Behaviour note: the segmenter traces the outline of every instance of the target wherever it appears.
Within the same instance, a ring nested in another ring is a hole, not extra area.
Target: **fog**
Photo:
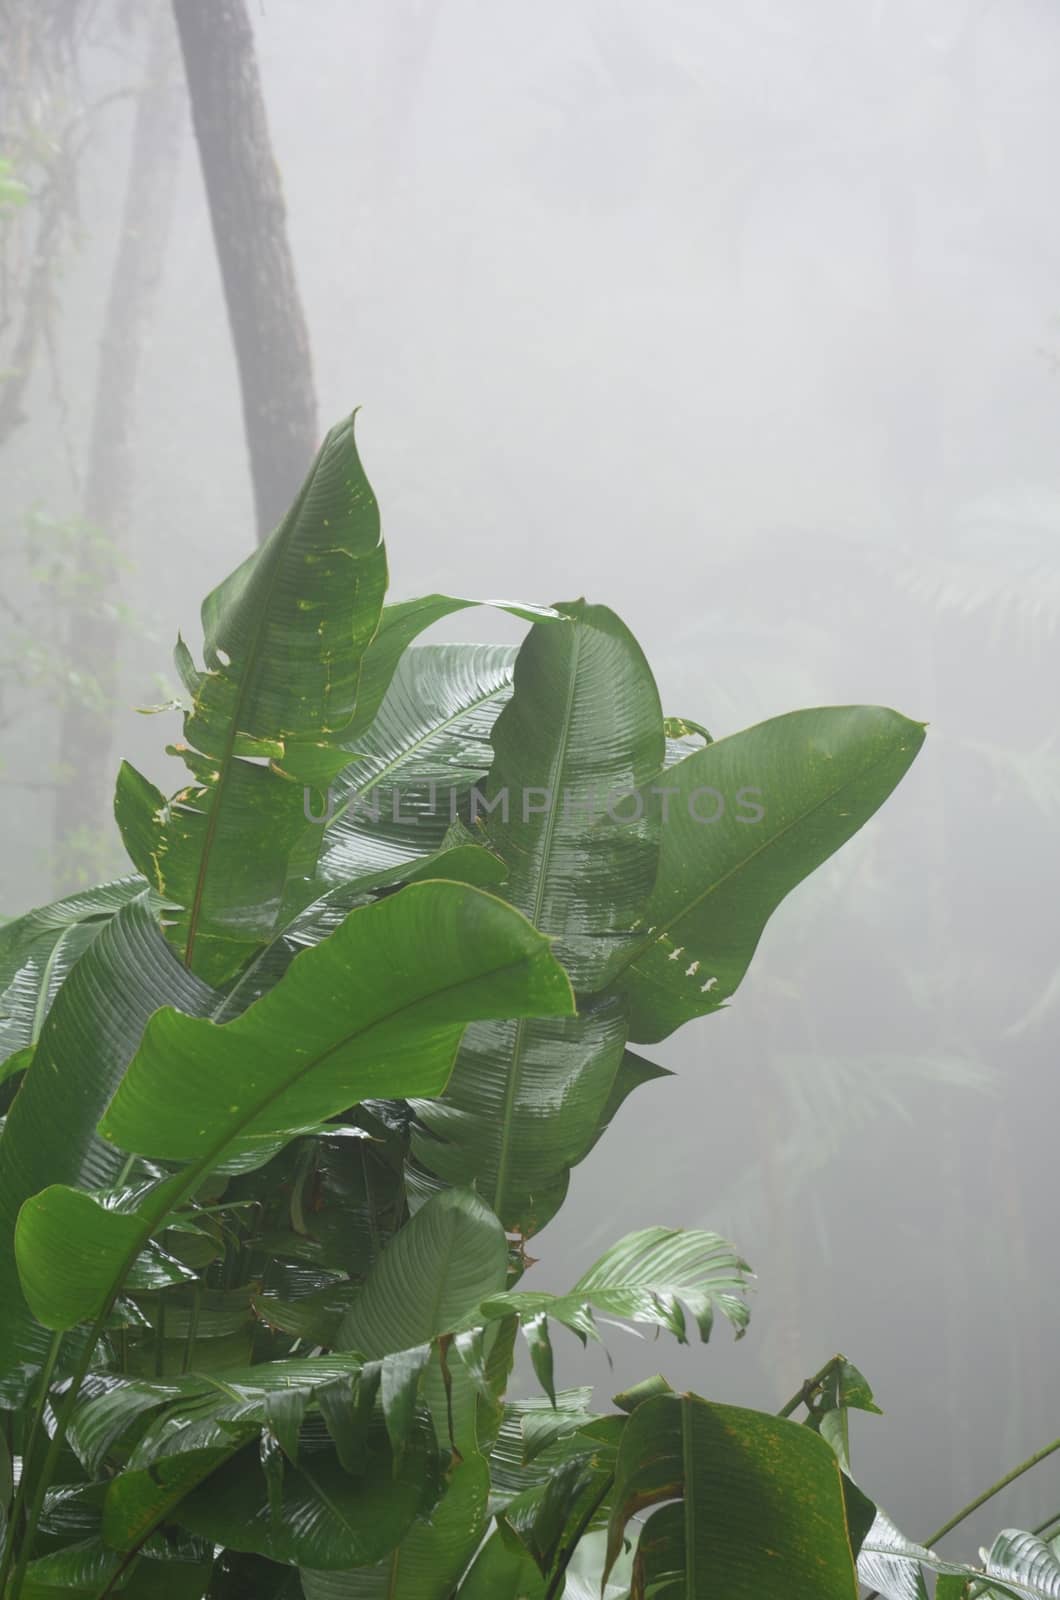
[[[838,1349],[867,1373],[885,1413],[854,1428],[854,1470],[869,1492],[918,1538],[1059,1430],[1060,1382],[1050,1360],[1060,1309],[1056,1280],[1056,1044],[1060,1010],[1060,449],[1060,207],[1060,14],[1045,0],[774,0],[472,5],[468,0],[271,0],[252,7],[261,73],[314,355],[322,427],[360,404],[359,445],[382,507],[395,598],[433,591],[551,601],[583,596],[615,607],[646,647],[668,712],[701,719],[717,736],[801,705],[878,702],[930,723],[925,751],[878,817],[777,912],[732,1008],[645,1052],[676,1075],[640,1090],[574,1177],[567,1206],[533,1244],[541,1287],[562,1287],[623,1231],[657,1222],[711,1227],[733,1238],[759,1274],[749,1334],[682,1349],[608,1329],[612,1361],[557,1340],[559,1381],[595,1380],[600,1398],[654,1369],[713,1398],[776,1408]],[[118,585],[99,602],[122,607],[120,702],[109,763],[127,755],[170,790],[181,770],[162,753],[179,722],[135,713],[174,692],[170,648],[179,628],[194,641],[201,597],[254,546],[254,526],[238,386],[196,148],[185,118],[173,220],[137,394],[135,497]],[[80,94],[101,108],[79,159],[79,222],[53,300],[49,346],[25,398],[26,421],[0,451],[5,631],[25,651],[16,611],[49,639],[64,625],[46,543],[26,556],[27,517],[74,518],[80,505],[102,315],[121,212],[135,87],[148,49],[147,5],[98,5],[80,45]],[[73,886],[88,866],[53,849],[54,782],[63,760],[55,698],[43,667],[20,702],[10,644],[3,649],[2,914],[11,915]],[[1002,1526],[1032,1526],[1060,1508],[1060,1467],[1047,1462],[943,1547],[969,1553]],[[522,626],[487,610],[463,613],[430,637],[518,639]],[[93,847],[92,873],[122,870],[114,848]]]

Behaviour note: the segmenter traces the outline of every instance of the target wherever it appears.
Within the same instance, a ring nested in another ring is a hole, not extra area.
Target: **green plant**
[[[204,669],[180,641],[186,783],[169,798],[127,765],[118,778],[115,814],[136,874],[0,926],[0,1036],[7,1112],[0,1146],[0,1402],[5,1407],[3,1596],[16,1600],[63,1595],[425,1600],[606,1595],[855,1596],[855,1564],[887,1594],[919,1595],[931,1554],[905,1544],[849,1477],[848,1412],[877,1409],[861,1373],[837,1356],[776,1417],[679,1393],[652,1377],[597,1415],[588,1391],[557,1388],[551,1328],[598,1340],[600,1316],[709,1336],[718,1314],[743,1333],[749,1270],[732,1245],[708,1231],[648,1227],[617,1241],[565,1295],[535,1290],[524,1245],[561,1206],[568,1179],[635,1087],[662,1072],[630,1049],[724,1005],[742,980],[766,921],[782,898],[870,818],[915,758],[923,727],[880,707],[797,711],[716,743],[696,723],[664,716],[647,662],[620,619],[598,605],[509,606],[533,625],[521,648],[411,645],[426,626],[470,602],[441,596],[385,606],[386,565],[375,505],[347,421],[332,431],[288,518],[203,604]],[[516,1336],[523,1337],[543,1395],[510,1394]],[[972,1569],[949,1567],[940,1582],[973,1583]]]

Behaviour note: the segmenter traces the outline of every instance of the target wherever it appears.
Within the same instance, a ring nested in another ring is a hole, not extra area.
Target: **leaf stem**
[[[930,1550],[946,1535],[1002,1490],[1043,1460],[1060,1450],[1060,1437],[1028,1458],[997,1481],[962,1509],[922,1542],[923,1547]],[[879,1600],[879,1590],[874,1590],[865,1600]],[[1054,1518],[1041,1525],[1043,1530],[1058,1518]]]
[[[19,1600],[46,1493],[56,1466],[82,1385],[91,1365],[99,1339],[104,1329],[115,1295],[103,1309],[89,1332],[85,1347],[56,1417],[56,1426],[29,1503],[25,1532],[7,1600]]]
[[[605,1477],[600,1491],[593,1497],[576,1526],[568,1542],[561,1551],[558,1563],[542,1600],[558,1600],[564,1586],[567,1568],[588,1528],[614,1483],[614,1472],[608,1472]]]
[[[924,1542],[926,1547],[930,1548],[974,1512],[1010,1484],[1043,1460],[1060,1450],[1060,1437],[1031,1456],[1000,1479],[945,1523]]]
[[[782,1418],[790,1417],[800,1404],[808,1403],[836,1368],[846,1360],[842,1354],[835,1354],[813,1377],[806,1380],[796,1394],[778,1411],[777,1415]]]
[[[52,1378],[64,1337],[62,1332],[53,1335],[40,1379],[40,1393],[23,1450],[19,1484],[11,1511],[0,1572],[0,1595],[3,1595],[14,1556],[15,1543],[31,1476],[32,1459],[47,1403]]]

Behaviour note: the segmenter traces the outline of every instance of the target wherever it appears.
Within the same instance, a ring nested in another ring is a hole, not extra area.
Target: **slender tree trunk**
[[[285,207],[278,170],[272,153],[251,28],[244,0],[174,0],[194,123],[240,379],[259,536],[262,541],[286,512],[307,470],[319,441],[310,346],[287,235]]]
[[[69,647],[72,689],[61,715],[59,755],[65,775],[56,803],[54,867],[58,889],[68,889],[77,857],[90,851],[90,837],[106,821],[111,777],[111,733],[115,696],[119,625],[110,598],[118,581],[121,547],[127,528],[134,475],[134,444],[137,386],[142,350],[164,264],[175,194],[184,107],[172,22],[166,10],[160,11],[149,48],[148,70],[136,111],[121,230],[103,323],[83,505],[84,530],[76,562],[79,598],[72,611]]]

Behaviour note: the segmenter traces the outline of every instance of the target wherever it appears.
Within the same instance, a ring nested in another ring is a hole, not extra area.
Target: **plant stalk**
[[[788,1418],[802,1403],[808,1403],[835,1369],[846,1360],[842,1354],[835,1354],[813,1377],[806,1380],[796,1394],[778,1411],[777,1415],[782,1418]]]
[[[54,1333],[40,1379],[40,1392],[22,1454],[22,1462],[19,1483],[11,1513],[0,1571],[0,1595],[3,1595],[14,1556],[15,1544],[31,1477],[32,1460],[48,1399],[52,1379],[64,1336],[61,1332]]]
[[[56,1418],[56,1427],[30,1500],[26,1520],[26,1528],[12,1579],[10,1593],[4,1600],[19,1600],[46,1493],[50,1483],[82,1385],[91,1365],[99,1339],[103,1332],[113,1301],[114,1296],[103,1309],[89,1332],[84,1351],[73,1376]]]
[[[1060,1437],[1028,1458],[998,1480],[985,1491],[969,1503],[931,1535],[923,1541],[924,1548],[931,1549],[946,1535],[1002,1490],[1049,1456],[1060,1450]],[[868,1596],[866,1600],[879,1600],[879,1591],[875,1590]],[[1046,1528],[1058,1519],[1054,1517],[1041,1528]]]

